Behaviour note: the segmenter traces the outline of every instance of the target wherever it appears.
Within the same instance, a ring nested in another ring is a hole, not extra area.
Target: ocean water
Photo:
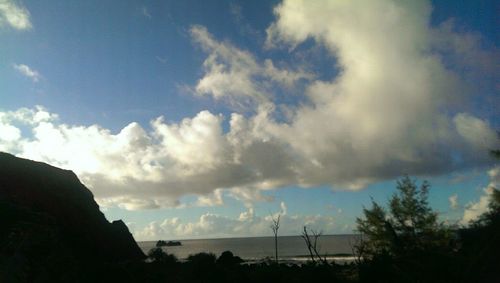
[[[200,239],[194,240],[181,240],[182,246],[163,247],[167,253],[175,254],[181,260],[185,259],[191,254],[195,254],[201,252],[210,252],[218,256],[224,251],[228,250],[247,261],[259,261],[267,257],[274,258],[274,237],[251,237],[247,238]],[[339,256],[339,254],[352,254],[352,247],[358,238],[358,235],[322,235],[318,241],[319,250],[321,255],[326,255],[329,260],[342,261],[352,261],[352,257]],[[287,261],[303,261],[308,260],[309,253],[306,245],[303,239],[299,236],[283,236],[278,238],[278,245],[279,259]],[[139,247],[147,254],[150,249],[155,247],[156,241],[145,241],[143,242],[138,242]]]

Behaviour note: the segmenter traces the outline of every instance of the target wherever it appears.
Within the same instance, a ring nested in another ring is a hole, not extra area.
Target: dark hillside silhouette
[[[93,262],[111,263],[145,259],[145,256],[136,243],[125,224],[120,220],[109,223],[101,212],[90,191],[81,183],[73,172],[61,169],[42,163],[20,158],[4,153],[0,153],[0,267],[0,282],[7,282],[5,276],[28,276],[44,276],[63,262],[69,267],[71,262],[79,263],[72,266],[77,267],[84,263]]]

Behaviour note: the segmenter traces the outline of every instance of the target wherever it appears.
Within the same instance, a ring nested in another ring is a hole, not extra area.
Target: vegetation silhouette
[[[499,258],[500,252],[500,188],[491,187],[489,209],[476,220],[475,220],[467,227],[460,229],[458,234],[460,239],[460,258],[461,262],[460,269],[463,282],[498,282],[500,275],[500,262]],[[500,150],[496,149],[491,151],[492,156],[500,161]]]
[[[148,252],[148,257],[152,262],[159,263],[174,263],[178,262],[178,260],[176,256],[172,254],[168,254],[160,247],[155,247]]]
[[[232,252],[230,251],[224,251],[217,260],[216,262],[217,264],[230,267],[230,266],[234,266],[240,264],[244,262],[239,256],[234,256]]]
[[[309,232],[306,226],[303,226],[303,231],[301,236],[304,240],[307,248],[309,252],[311,261],[314,265],[315,264],[319,262],[325,265],[329,264],[325,257],[322,257],[319,252],[318,241],[322,234],[322,232],[319,232],[312,229]]]
[[[447,269],[450,262],[454,260],[453,253],[457,246],[452,229],[437,220],[437,215],[428,204],[428,192],[431,185],[425,181],[418,187],[415,181],[406,175],[397,182],[397,191],[388,202],[388,211],[372,199],[372,207],[363,209],[364,218],[357,218],[357,228],[361,235],[361,240],[355,247],[358,257],[362,259],[359,263],[359,270],[360,280],[370,280],[374,282],[386,282],[388,278],[393,278],[394,282],[445,282],[451,279]]]
[[[273,223],[269,226],[272,230],[274,235],[275,253],[275,260],[277,264],[279,260],[278,255],[278,233],[280,226],[280,220],[281,214],[277,214],[279,215],[275,218],[275,216],[271,216],[272,222]]]

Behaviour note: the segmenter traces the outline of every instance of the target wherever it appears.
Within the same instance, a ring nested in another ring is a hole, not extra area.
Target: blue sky
[[[498,186],[499,170],[487,149],[500,147],[496,132],[500,128],[498,87],[499,45],[496,1],[334,1],[182,1],[0,1],[0,150],[73,170],[92,191],[108,220],[123,219],[138,240],[270,235],[270,214],[283,214],[282,234],[297,235],[305,224],[328,233],[351,233],[364,205],[369,206],[371,197],[383,204],[394,192],[397,177],[407,174],[432,183],[430,202],[443,221],[463,224],[485,211],[491,186]]]

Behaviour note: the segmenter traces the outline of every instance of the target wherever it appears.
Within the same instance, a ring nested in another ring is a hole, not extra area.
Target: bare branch
[[[328,265],[328,263],[326,259],[326,254],[323,258],[319,253],[319,250],[317,245],[318,241],[322,234],[321,230],[319,232],[312,229],[311,230],[309,235],[309,232],[306,226],[303,227],[302,238],[305,240],[312,262],[315,263],[320,260],[322,264]]]
[[[275,242],[275,260],[277,264],[278,262],[278,231],[280,227],[280,218],[281,214],[278,214],[277,218],[276,219],[273,215],[272,218],[272,222],[273,222],[270,227],[272,230],[274,234]]]
[[[276,235],[280,227],[280,218],[281,214],[278,214],[278,216],[276,219],[273,215],[272,219],[272,223],[273,222],[270,227],[271,227],[272,230],[275,235]]]

